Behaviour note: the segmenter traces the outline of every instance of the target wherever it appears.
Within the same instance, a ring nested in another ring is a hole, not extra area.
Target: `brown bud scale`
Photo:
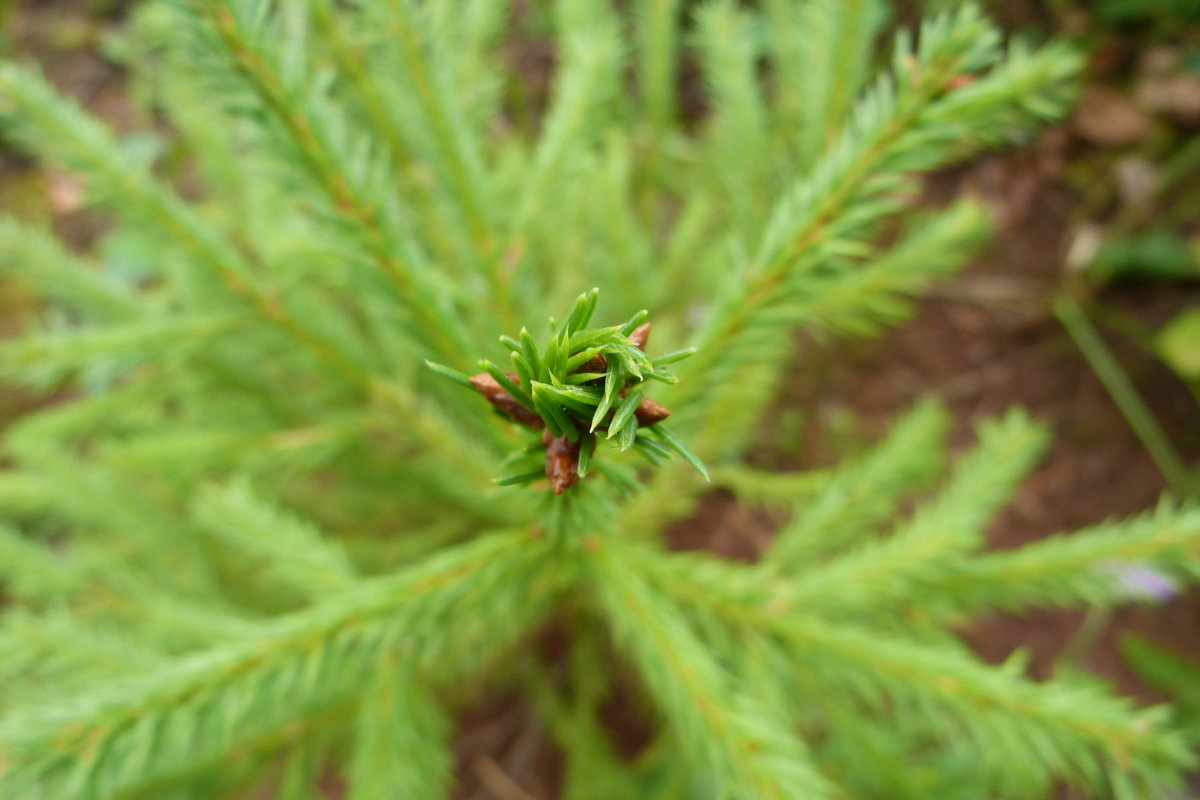
[[[636,328],[630,333],[629,338],[635,346],[644,351],[652,325],[650,322],[646,322]]]
[[[546,449],[546,474],[553,492],[559,495],[579,482],[578,469],[580,446],[578,442],[571,442],[566,436],[551,438]]]
[[[591,373],[603,373],[607,371],[607,360],[601,355],[595,355],[578,367],[574,372]]]
[[[488,373],[480,373],[470,377],[470,382],[473,388],[480,392],[491,404],[517,422],[533,429],[540,429],[544,427],[544,422],[539,415],[525,408],[514,398]],[[515,374],[509,374],[509,377],[515,379]]]
[[[639,403],[634,412],[635,417],[638,421],[639,427],[648,427],[660,422],[670,416],[670,411],[660,404],[647,398],[643,398]]]

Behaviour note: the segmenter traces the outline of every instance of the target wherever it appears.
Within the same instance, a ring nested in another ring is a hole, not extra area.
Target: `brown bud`
[[[667,418],[670,414],[669,410],[660,404],[647,398],[643,398],[639,403],[634,413],[640,427],[649,427]]]
[[[630,333],[629,338],[635,346],[644,351],[651,328],[652,324],[650,322],[646,322],[636,328]]]
[[[539,415],[525,408],[514,398],[488,373],[480,373],[470,377],[470,382],[473,388],[480,392],[491,404],[517,422],[533,429],[540,429],[544,427],[544,422]],[[515,374],[509,374],[509,377],[515,379]]]
[[[975,76],[968,74],[959,74],[953,76],[945,82],[946,89],[951,91],[964,88],[977,82]]]
[[[603,355],[595,355],[581,365],[575,372],[592,373],[603,373],[607,371],[607,362]]]
[[[566,436],[552,438],[546,448],[546,465],[545,469],[551,488],[556,495],[561,494],[579,481],[578,469],[580,446],[577,442],[573,443]]]

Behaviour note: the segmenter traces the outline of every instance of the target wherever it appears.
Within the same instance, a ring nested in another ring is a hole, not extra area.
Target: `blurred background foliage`
[[[1087,89],[1072,120],[1046,135],[1034,158],[1006,162],[1004,168],[1038,174],[1004,178],[991,186],[988,171],[954,177],[956,188],[979,189],[1003,222],[1002,236],[1029,237],[1029,248],[1046,245],[1021,229],[1034,195],[1049,183],[1066,192],[1061,239],[1050,242],[1059,271],[1033,284],[1040,296],[1022,298],[1049,312],[1053,308],[1064,328],[1060,341],[1074,344],[1114,404],[1108,415],[1112,440],[1133,432],[1163,475],[1147,480],[1147,494],[1165,486],[1179,495],[1199,496],[1200,408],[1200,0],[991,1],[988,10],[1011,29],[1038,38],[1053,34],[1080,41],[1091,55]],[[136,3],[129,0],[0,0],[0,55],[38,60],[53,81],[121,131],[145,130],[156,122],[131,102],[122,64],[141,55],[124,33]],[[1105,635],[1120,638],[1124,667],[1098,657],[1088,665],[1119,679],[1126,666],[1139,675],[1143,697],[1165,692],[1178,702],[1181,717],[1200,735],[1200,618],[1192,616],[1191,628],[1122,635],[1124,621],[1108,626],[1085,621],[1070,644],[1030,641],[1048,659],[1085,650]],[[82,189],[66,176],[37,167],[0,142],[0,208],[34,222],[50,222],[71,245],[86,250],[104,227],[103,219],[82,207]],[[845,402],[835,410],[812,414],[825,448],[838,450],[854,440],[855,421],[871,411]],[[35,302],[20,286],[0,277],[0,336],[14,333]],[[128,147],[155,156],[186,187],[188,164],[170,157],[170,132],[160,126],[156,137],[129,137]],[[550,67],[533,34],[522,57],[530,72],[530,105],[538,104],[537,88]],[[958,4],[953,0],[895,0],[895,21],[908,22],[925,13]],[[0,423],[31,408],[33,401],[14,388],[0,388]],[[786,413],[779,418],[776,440],[804,441],[804,422]],[[803,459],[780,444],[763,460]],[[527,3],[534,20],[545,2]],[[812,374],[799,371],[796,382],[812,381]],[[136,264],[136,251],[122,257]]]

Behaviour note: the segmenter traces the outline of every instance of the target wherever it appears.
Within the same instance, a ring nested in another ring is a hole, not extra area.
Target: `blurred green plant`
[[[1094,4],[1094,12],[1102,24],[1116,26],[1152,24],[1162,26],[1191,22],[1200,22],[1200,7],[1192,0],[1101,0]]]
[[[1200,389],[1200,308],[1190,308],[1179,313],[1159,331],[1156,340],[1157,351],[1166,363],[1183,379],[1193,385],[1193,390]]]
[[[1066,294],[1055,301],[1055,313],[1161,472],[1172,492],[1182,498],[1194,498],[1200,491],[1200,471],[1188,465],[1139,392],[1118,359],[1114,355],[1080,303]],[[1194,358],[1194,342],[1186,338],[1188,328],[1174,329],[1181,319],[1186,324],[1188,316],[1181,316],[1165,327],[1153,345],[1154,351],[1178,372],[1183,379],[1191,383],[1193,392],[1198,391],[1195,382],[1185,373],[1189,358]],[[1127,318],[1120,318],[1127,328]]]
[[[1141,281],[1188,282],[1200,278],[1200,239],[1190,243],[1180,231],[1197,198],[1194,192],[1195,178],[1200,175],[1200,137],[1194,137],[1158,167],[1148,198],[1120,209],[1103,230],[1102,239],[1094,252],[1082,265],[1081,280],[1074,282],[1056,304],[1056,313],[1163,474],[1173,492],[1182,497],[1200,496],[1200,465],[1189,466],[1147,405],[1122,365],[1105,342],[1094,320],[1102,321],[1172,369],[1189,388],[1200,406],[1200,310],[1186,307],[1156,331],[1126,314],[1121,314],[1101,299],[1101,290],[1111,286],[1115,292],[1123,285]]]
[[[1166,693],[1173,699],[1178,722],[1195,738],[1200,737],[1200,668],[1193,659],[1184,656],[1173,650],[1154,643],[1145,637],[1131,634],[1121,639],[1120,650],[1125,660],[1138,676],[1151,686]]]
[[[675,0],[566,0],[541,9],[557,58],[544,110],[530,77],[496,67],[530,38],[504,2],[173,0],[144,6],[138,35],[123,42],[140,74],[137,93],[174,124],[186,192],[155,172],[157,148],[130,147],[25,67],[0,67],[0,125],[35,154],[78,175],[116,224],[92,257],[79,257],[42,229],[0,221],[0,263],[50,304],[44,327],[0,344],[3,374],[58,398],[7,431],[0,487],[0,575],[8,601],[0,627],[0,796],[32,800],[322,798],[336,779],[352,800],[446,797],[453,775],[452,716],[489,687],[524,691],[564,756],[564,798],[1042,798],[1061,780],[1121,799],[1163,795],[1193,761],[1187,743],[1165,718],[1080,677],[1033,682],[1019,654],[1002,666],[985,665],[948,631],[986,610],[1154,600],[1129,590],[1123,567],[1143,563],[1178,581],[1196,572],[1200,513],[1175,506],[1015,550],[982,554],[986,524],[1042,452],[1046,431],[1018,411],[986,423],[944,482],[946,413],[932,402],[917,406],[876,446],[830,469],[775,475],[740,463],[787,369],[793,331],[865,336],[908,316],[912,296],[965,262],[987,235],[986,215],[969,201],[902,225],[922,172],[1024,137],[1071,105],[1081,57],[1063,44],[1009,46],[973,5],[929,20],[916,37],[903,32],[881,69],[871,51],[886,14],[877,0],[701,4],[689,17]],[[774,511],[782,526],[757,564],[668,550],[665,527],[695,525],[708,469],[715,484]],[[623,759],[602,719],[614,700],[613,658],[633,667],[635,699],[656,710],[644,749]],[[642,314],[610,327],[587,326],[647,307],[659,341],[680,355],[678,385],[646,351]],[[684,61],[702,69],[708,115],[685,119],[677,89]],[[675,435],[639,415],[644,393],[654,377]],[[568,639],[562,659],[546,658],[537,633],[548,621]],[[577,299],[563,322],[495,340]],[[596,432],[618,444],[590,462]],[[648,472],[629,463],[639,453],[660,465]]]

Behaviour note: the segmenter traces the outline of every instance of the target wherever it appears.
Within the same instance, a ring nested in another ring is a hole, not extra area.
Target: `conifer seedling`
[[[987,611],[1152,601],[1127,589],[1132,567],[1184,582],[1200,564],[1200,512],[1177,505],[1011,550],[988,552],[984,526],[1039,457],[1047,432],[1019,410],[979,424],[975,444],[945,469],[947,413],[933,400],[920,403],[875,444],[826,469],[777,473],[746,466],[785,375],[798,329],[819,337],[871,335],[904,319],[921,291],[967,262],[987,236],[987,214],[972,200],[912,214],[920,176],[990,147],[1020,142],[1070,109],[1082,58],[1065,44],[1009,43],[973,4],[933,18],[878,52],[889,23],[883,0],[653,0],[510,3],[505,0],[147,0],[109,52],[125,61],[149,134],[121,137],[60,94],[31,65],[0,65],[0,133],[50,166],[75,174],[113,226],[82,254],[39,227],[0,219],[0,268],[45,301],[38,323],[0,345],[0,371],[49,399],[4,432],[0,495],[0,797],[4,800],[434,800],[453,796],[457,721],[486,699],[521,697],[522,739],[562,755],[549,791],[569,800],[961,800],[1047,798],[1061,782],[1097,797],[1168,798],[1195,760],[1163,709],[1144,709],[1082,673],[1034,681],[1020,652],[1001,665],[984,664],[951,632]],[[775,541],[750,563],[676,549],[714,487],[778,520]],[[634,709],[639,741],[620,741],[612,709]],[[703,80],[703,114],[679,100],[693,71]],[[550,80],[516,67],[553,50]]]

